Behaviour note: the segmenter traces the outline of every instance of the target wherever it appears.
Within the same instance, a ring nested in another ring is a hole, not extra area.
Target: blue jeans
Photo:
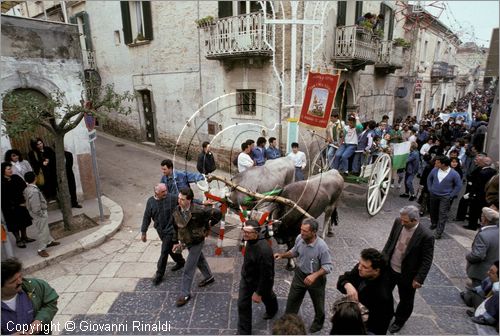
[[[301,181],[305,179],[304,174],[302,170],[303,169],[299,167],[295,167],[295,181]]]
[[[415,174],[411,174],[405,173],[405,193],[409,194],[414,196],[415,195],[413,182]]]
[[[360,173],[361,167],[367,163],[369,156],[367,155],[365,155],[364,151],[359,151],[361,152],[356,151],[354,155],[354,158],[352,164],[352,171],[355,173]]]
[[[338,170],[342,172],[348,171],[349,165],[349,160],[350,158],[354,153],[358,145],[354,144],[342,144],[338,149],[335,155],[333,166],[333,168]]]
[[[338,148],[334,147],[331,143],[329,146],[328,144],[327,155],[327,160],[329,169],[332,169],[333,167],[333,162],[335,154]]]
[[[188,247],[189,253],[185,264],[183,273],[182,278],[181,296],[187,296],[191,294],[191,289],[196,269],[197,268],[199,269],[205,279],[212,277],[212,274],[209,266],[203,254],[202,250],[204,245],[204,240],[203,242],[189,246]]]

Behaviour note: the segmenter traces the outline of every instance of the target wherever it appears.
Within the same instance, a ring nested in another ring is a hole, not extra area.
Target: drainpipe
[[[63,14],[65,24],[66,23],[68,23],[68,18],[66,5],[65,1],[60,1],[61,5],[62,14]]]

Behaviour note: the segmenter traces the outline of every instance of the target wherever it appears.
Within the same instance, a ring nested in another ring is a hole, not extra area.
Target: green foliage
[[[410,48],[411,46],[411,42],[406,40],[403,38],[397,37],[399,38],[394,39],[393,41],[393,45],[395,46],[399,46],[405,48]]]
[[[385,38],[384,37],[384,31],[382,29],[378,28],[374,31],[374,35],[380,38],[381,39]]]
[[[364,19],[366,20],[362,20],[359,25],[364,28],[368,30],[372,30],[373,26],[372,22],[369,22],[371,21]]]
[[[3,95],[4,108],[2,122],[5,123],[7,133],[11,138],[26,131],[33,131],[40,125],[46,128],[54,135],[63,135],[75,128],[81,121],[85,113],[90,114],[103,119],[110,113],[130,114],[131,108],[129,104],[123,104],[126,102],[130,102],[136,97],[128,92],[120,94],[115,92],[114,86],[110,84],[103,87],[93,80],[84,81],[87,100],[82,99],[80,104],[74,104],[66,103],[65,93],[59,90],[52,93],[50,97],[42,98],[33,93],[22,91],[13,91]]]
[[[210,16],[206,16],[206,17],[195,20],[195,24],[196,23],[198,28],[201,28],[209,26],[213,24],[214,24],[215,20],[214,17]]]

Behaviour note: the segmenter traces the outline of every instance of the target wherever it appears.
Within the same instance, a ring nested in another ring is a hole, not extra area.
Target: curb
[[[86,236],[72,243],[61,246],[52,254],[47,258],[43,259],[39,259],[32,264],[23,263],[23,272],[26,274],[32,273],[48,266],[58,263],[63,260],[85,251],[89,250],[98,246],[105,242],[110,237],[114,235],[120,228],[123,222],[123,210],[121,206],[112,200],[105,196],[101,196],[101,199],[104,206],[108,208],[110,212],[109,223],[104,225],[97,230]]]

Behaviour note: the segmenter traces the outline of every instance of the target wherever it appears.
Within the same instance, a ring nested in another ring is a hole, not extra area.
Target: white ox
[[[263,166],[254,166],[243,172],[235,175],[231,180],[233,183],[250,191],[261,193],[268,192],[277,189],[281,189],[294,181],[295,170],[293,161],[285,157],[274,159],[275,160],[267,160]],[[244,199],[248,196],[235,190],[229,195],[229,199],[236,205],[243,205]]]

